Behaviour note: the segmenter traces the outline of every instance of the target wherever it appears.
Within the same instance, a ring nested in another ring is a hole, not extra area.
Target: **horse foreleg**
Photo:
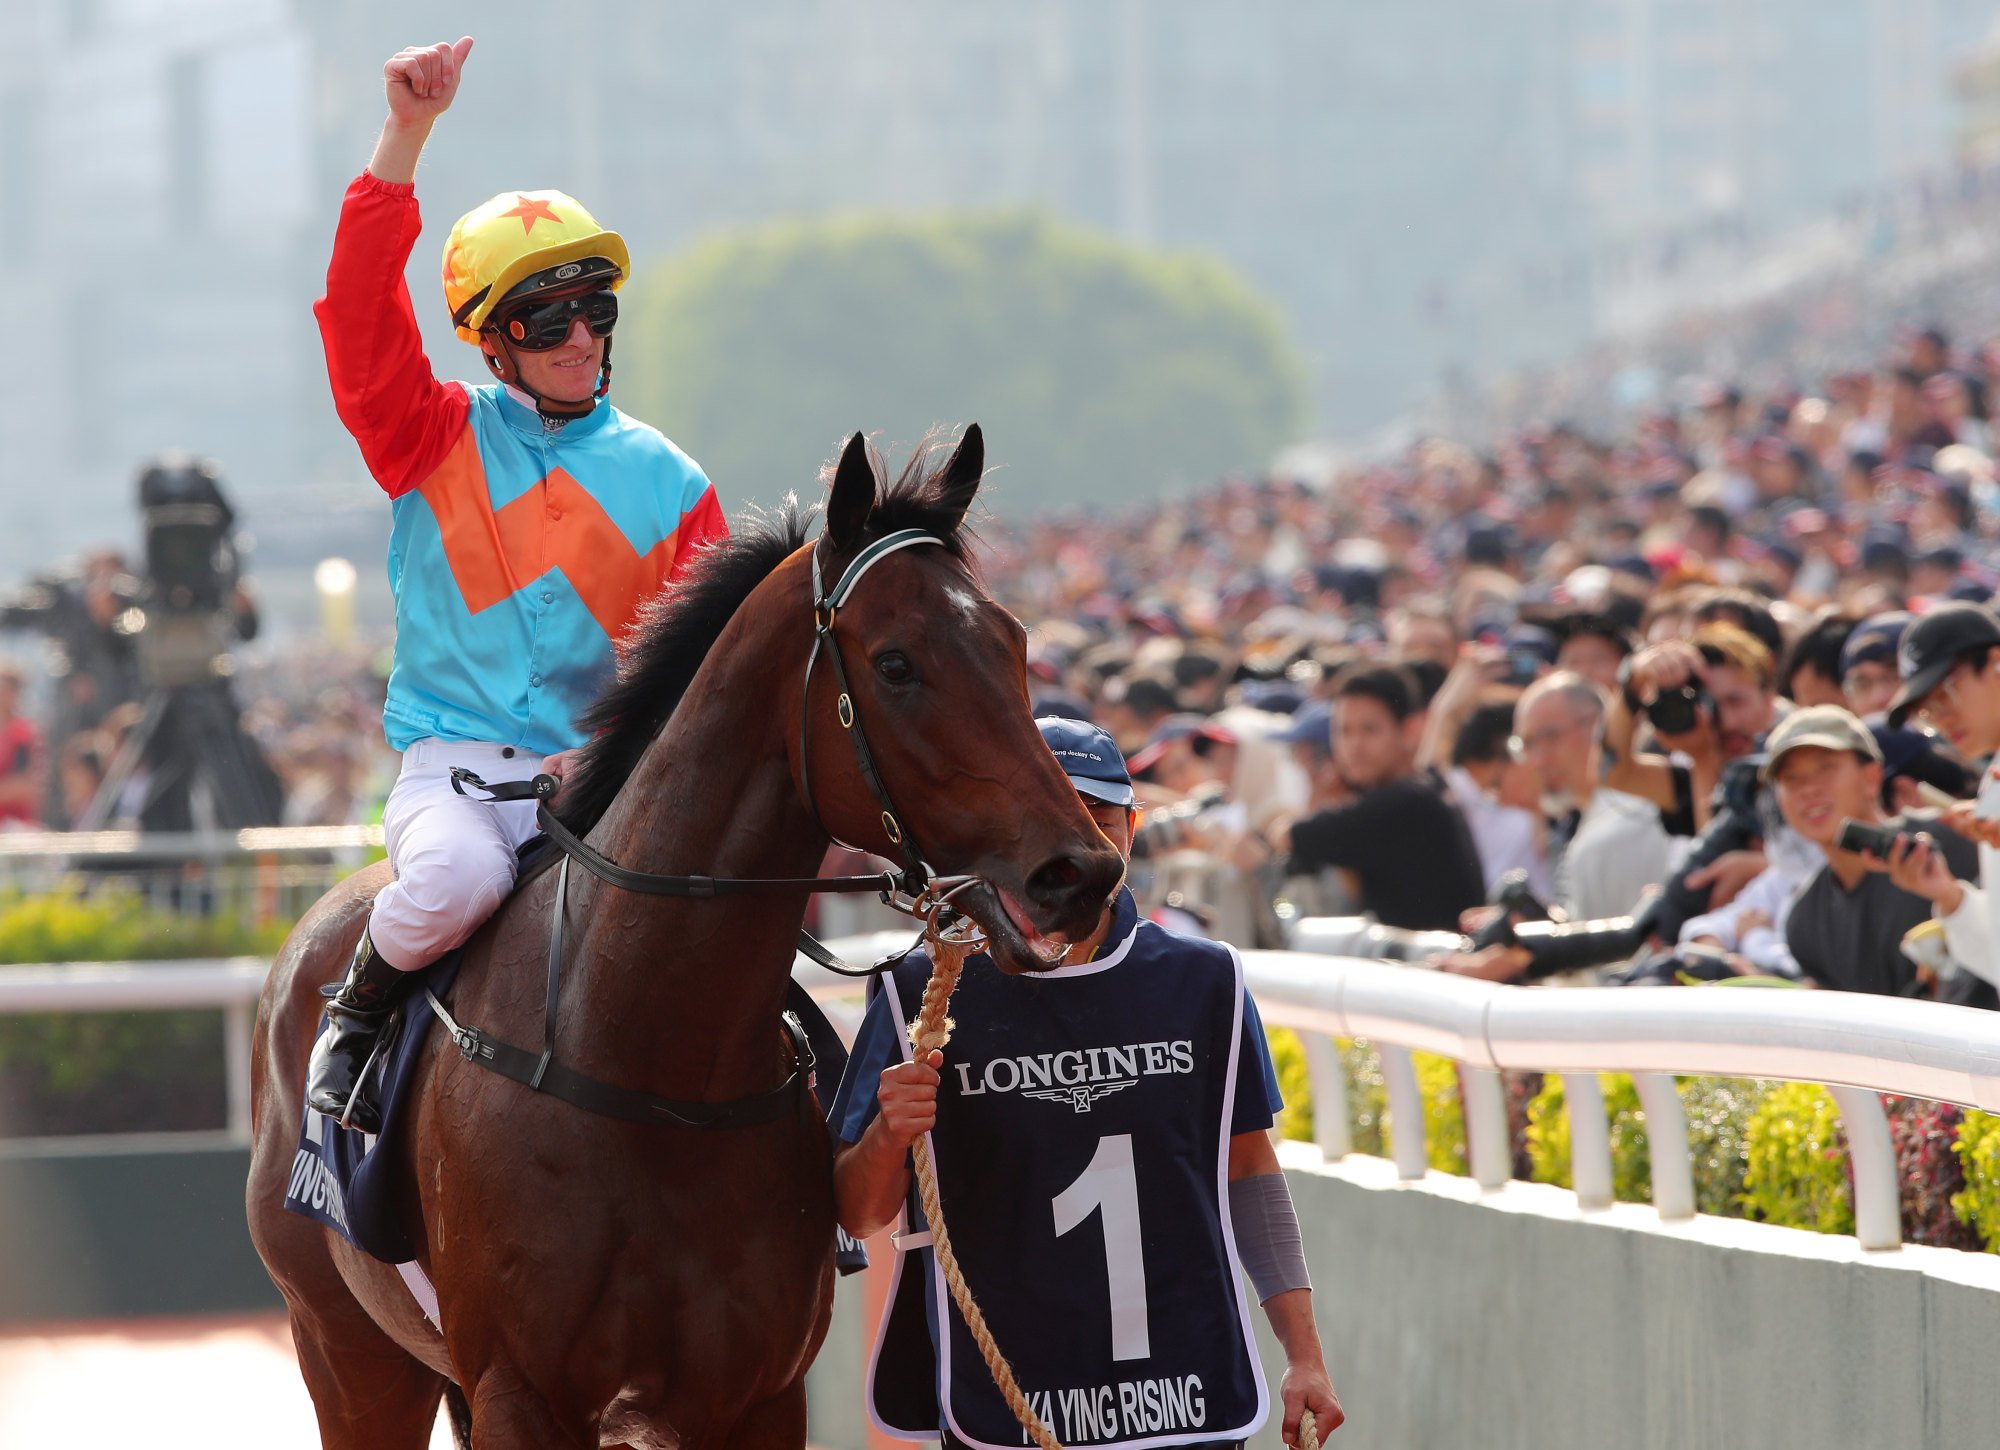
[[[317,1414],[323,1450],[423,1450],[430,1442],[445,1384],[443,1377],[399,1347],[371,1323],[355,1317],[344,1318],[336,1328],[324,1326],[294,1311],[290,1319],[295,1351]]]
[[[805,1380],[802,1376],[777,1394],[751,1407],[737,1422],[716,1450],[803,1450],[807,1434],[807,1402]]]
[[[597,1450],[600,1442],[595,1426],[562,1421],[543,1396],[519,1376],[501,1369],[484,1373],[470,1392],[472,1420],[472,1443],[476,1450],[587,1450]]]

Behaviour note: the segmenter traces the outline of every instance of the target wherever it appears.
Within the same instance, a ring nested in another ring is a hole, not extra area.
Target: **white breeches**
[[[417,741],[404,752],[401,770],[384,809],[386,851],[396,877],[375,899],[368,929],[378,953],[390,966],[407,971],[424,967],[469,938],[503,900],[515,882],[518,848],[537,832],[533,801],[493,803],[454,791],[449,771],[454,765],[469,768],[490,784],[529,779],[538,773],[545,757],[516,747],[429,739]]]

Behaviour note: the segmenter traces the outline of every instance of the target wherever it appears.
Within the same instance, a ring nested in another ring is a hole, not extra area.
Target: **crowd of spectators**
[[[1638,927],[1620,979],[1660,981],[1739,974],[1992,1005],[1999,974],[1979,860],[2000,838],[1974,802],[2000,736],[2000,679],[1984,669],[2000,633],[1986,607],[2000,581],[2000,498],[1990,404],[2000,399],[2000,351],[1958,349],[1940,327],[1909,331],[1881,363],[1766,392],[1705,382],[1613,438],[1560,424],[1520,431],[1485,451],[1437,440],[1327,480],[1245,479],[1113,517],[1078,515],[989,530],[988,584],[1031,626],[1030,669],[1038,710],[1097,719],[1129,754],[1146,796],[1140,875],[1154,909],[1278,945],[1287,914],[1368,913],[1390,928],[1477,932],[1501,912]],[[1441,959],[1448,969],[1501,979],[1537,979],[1545,965],[1503,935]],[[1862,850],[1842,831],[1850,823],[1887,828],[1894,843]]]
[[[2000,481],[1996,481],[2000,348],[1962,350],[1938,327],[1910,331],[1877,367],[1838,371],[1796,390],[1698,383],[1613,436],[1563,423],[1516,432],[1485,451],[1438,439],[1323,479],[1246,478],[1115,515],[1076,514],[987,528],[986,581],[1030,627],[1029,667],[1037,711],[1097,719],[1125,749],[1144,795],[1134,878],[1152,910],[1245,943],[1283,944],[1288,918],[1363,915],[1396,932],[1449,933],[1443,968],[1502,980],[1667,981],[1737,974],[1991,1005],[2000,970],[1999,900],[1984,880],[2000,838],[2000,779],[1981,790],[2000,740]],[[96,799],[146,696],[121,620],[134,594],[124,561],[102,552],[0,618],[40,636],[39,720],[23,708],[23,670],[0,660],[0,829],[71,826]],[[379,740],[380,676],[366,658],[295,650],[258,656],[232,684],[246,727],[284,780],[287,824],[346,824],[373,819],[396,764]],[[1541,916],[1565,924],[1566,952],[1543,955],[1511,927]]]

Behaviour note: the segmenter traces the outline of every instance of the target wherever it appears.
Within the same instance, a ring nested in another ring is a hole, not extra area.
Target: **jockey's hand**
[[[564,778],[568,762],[574,751],[559,751],[545,757],[541,765],[540,773],[550,776],[560,781]]]
[[[405,125],[427,124],[448,109],[455,97],[465,60],[474,42],[468,35],[455,42],[402,49],[385,63],[384,74],[391,121]]]
[[[907,1148],[920,1136],[935,1127],[942,1052],[934,1050],[924,1060],[901,1063],[882,1070],[878,1087],[879,1120],[892,1145],[900,1149]]]

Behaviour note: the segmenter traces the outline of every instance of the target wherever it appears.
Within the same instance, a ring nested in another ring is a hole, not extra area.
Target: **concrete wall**
[[[249,1150],[219,1133],[0,1141],[0,1324],[282,1308],[282,1302],[251,1246],[243,1212]]]
[[[1382,1160],[1354,1159],[1326,1168],[1306,1145],[1287,1145],[1285,1159],[1302,1216],[1329,1365],[1351,1420],[1334,1441],[1339,1450],[1607,1450],[1832,1450],[1836,1447],[1982,1447],[2000,1443],[2000,1259],[1921,1247],[1866,1255],[1851,1240],[1714,1218],[1664,1227],[1648,1207],[1579,1215],[1569,1192],[1522,1183],[1482,1198],[1470,1181],[1434,1175],[1422,1185],[1400,1186]]]
[[[1971,1450],[2000,1444],[2000,1257],[1916,1248],[1866,1255],[1851,1240],[1714,1218],[1667,1226],[1639,1205],[1580,1215],[1569,1192],[1522,1183],[1482,1196],[1470,1181],[1434,1174],[1420,1184],[1400,1184],[1386,1161],[1357,1157],[1327,1166],[1307,1144],[1280,1150],[1300,1209],[1329,1366],[1350,1418],[1330,1450]],[[279,1307],[242,1227],[247,1152],[220,1139],[181,1137],[0,1145],[0,1323]],[[832,1450],[869,1447],[859,1388],[874,1314],[871,1275],[842,1280],[831,1336],[811,1377],[812,1443]],[[1254,1441],[1256,1450],[1276,1450],[1275,1427]],[[1264,1342],[1274,1390],[1282,1362]]]
[[[1920,1248],[1864,1255],[1852,1240],[1715,1218],[1664,1226],[1649,1208],[1627,1205],[1580,1215],[1569,1192],[1519,1182],[1483,1197],[1471,1181],[1434,1174],[1422,1184],[1401,1185],[1387,1161],[1356,1157],[1328,1167],[1307,1144],[1281,1150],[1303,1224],[1328,1364],[1350,1419],[1329,1450],[1962,1450],[1986,1450],[2000,1441],[2000,1258]],[[848,1280],[813,1386],[813,1443],[843,1450],[864,1450],[854,1377],[866,1353],[842,1339],[865,1333],[861,1281]],[[1274,1396],[1283,1360],[1266,1334],[1262,1342]],[[1275,1419],[1252,1450],[1278,1450]]]

